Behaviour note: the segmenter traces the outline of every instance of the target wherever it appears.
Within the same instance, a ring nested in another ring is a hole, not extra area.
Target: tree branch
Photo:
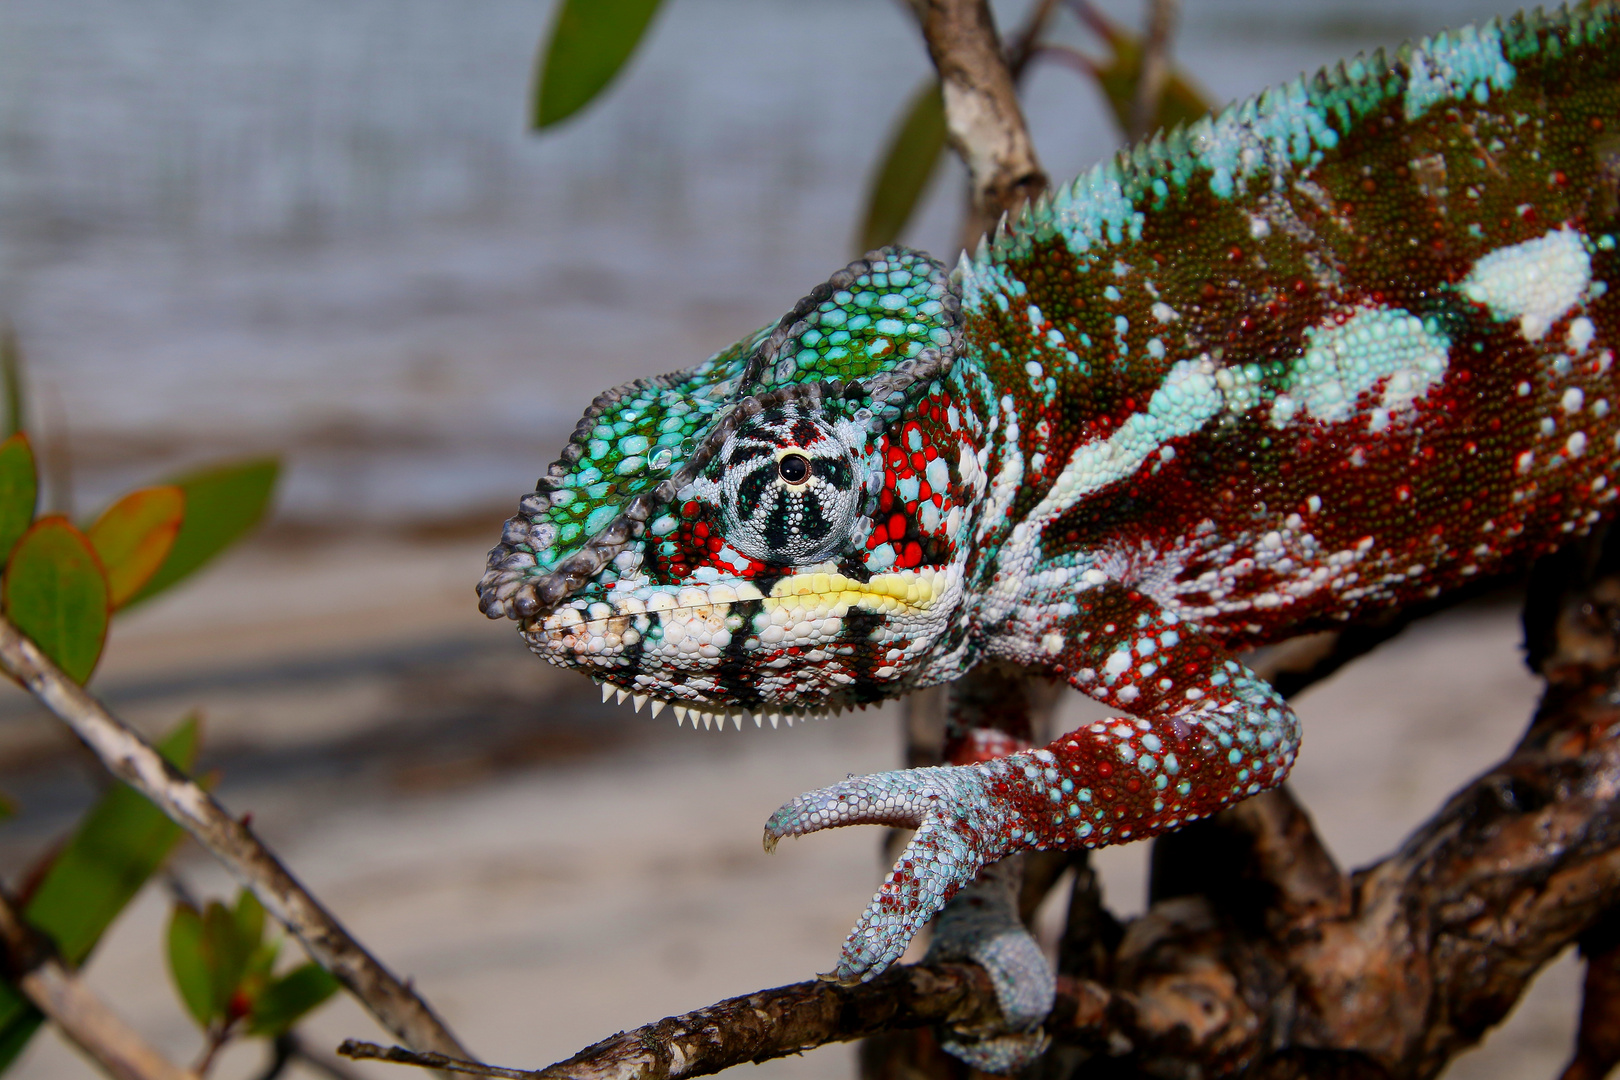
[[[941,82],[949,142],[968,167],[974,211],[963,235],[971,242],[995,226],[997,221],[1046,189],[1048,179],[1037,158],[1018,99],[1013,77],[997,37],[988,0],[911,0]]]
[[[807,981],[722,1001],[702,1010],[661,1020],[606,1039],[557,1064],[538,1071],[499,1069],[467,1061],[453,1065],[435,1057],[347,1041],[339,1052],[350,1057],[365,1057],[532,1080],[663,1080],[712,1074],[735,1065],[793,1055],[827,1043],[854,1040],[878,1033],[947,1023],[965,1027],[991,1024],[1000,1016],[989,974],[976,965],[955,963],[896,965],[871,982],[845,987],[829,981]],[[1072,1017],[1083,1014],[1082,1002],[1096,999],[1083,991],[1069,994],[1065,1002]]]
[[[253,834],[247,826],[232,816],[210,795],[169,764],[149,744],[67,676],[10,622],[0,615],[0,666],[75,732],[112,774],[132,785],[204,846],[292,932],[312,955],[350,990],[386,1028],[409,1045],[465,1057],[466,1052],[424,1000],[368,953]]]
[[[115,1080],[197,1080],[197,1074],[168,1060],[114,1012],[54,956],[49,942],[25,923],[7,896],[0,892],[0,943],[4,944],[7,978],[71,1041]]]

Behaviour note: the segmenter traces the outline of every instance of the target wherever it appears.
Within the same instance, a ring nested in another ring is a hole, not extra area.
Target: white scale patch
[[[1387,426],[1390,414],[1409,406],[1443,378],[1448,365],[1449,339],[1417,317],[1399,308],[1369,308],[1357,312],[1342,324],[1331,324],[1306,330],[1307,349],[1291,368],[1288,392],[1274,399],[1270,420],[1277,427],[1285,426],[1300,410],[1327,423],[1348,420],[1359,396],[1387,378],[1379,410],[1371,419],[1374,431]]]
[[[1392,413],[1408,407],[1442,379],[1448,366],[1449,339],[1401,308],[1363,309],[1341,324],[1333,323],[1307,331],[1307,350],[1294,364],[1288,393],[1278,395],[1273,404],[1271,421],[1281,427],[1301,411],[1327,423],[1347,420],[1359,395],[1384,381],[1384,391],[1375,423],[1387,424]],[[1172,439],[1191,434],[1227,408],[1246,409],[1259,401],[1259,386],[1249,386],[1241,369],[1219,368],[1208,358],[1174,363],[1144,412],[1131,416],[1110,437],[1077,447],[1041,502],[1014,531],[1011,545],[1014,549],[1085,496],[1130,475]]]
[[[1041,502],[1012,531],[997,561],[1002,573],[988,600],[996,615],[1020,609],[1018,593],[1030,590],[1044,527],[1088,495],[1132,474],[1176,438],[1194,433],[1225,410],[1246,411],[1263,400],[1258,371],[1219,367],[1206,356],[1173,364],[1145,411],[1129,418],[1112,436],[1077,447]],[[1307,348],[1291,369],[1288,390],[1272,400],[1271,421],[1281,427],[1301,413],[1327,423],[1352,420],[1358,396],[1383,384],[1383,394],[1369,421],[1374,429],[1383,427],[1442,380],[1448,367],[1449,338],[1414,315],[1399,308],[1367,308],[1341,322],[1333,321],[1307,332]],[[1234,583],[1201,581],[1187,588],[1210,591],[1215,610],[1287,604],[1325,587],[1345,588],[1336,570],[1313,567],[1316,539],[1292,525],[1270,546],[1262,545],[1256,557],[1229,565],[1222,576],[1242,576],[1262,565],[1288,580],[1271,594],[1224,602]],[[1054,596],[1139,576],[1099,551],[1097,564],[1055,571],[1064,581],[1051,583]],[[1184,607],[1174,594],[1180,590],[1163,581],[1160,589],[1145,588],[1173,607]],[[982,526],[992,526],[998,517],[991,515]],[[1033,624],[1037,610],[1024,613]]]
[[[1499,321],[1517,319],[1524,338],[1535,342],[1580,301],[1591,284],[1591,262],[1583,238],[1576,229],[1565,227],[1533,240],[1498,249],[1477,260],[1460,289],[1469,300],[1485,305]]]

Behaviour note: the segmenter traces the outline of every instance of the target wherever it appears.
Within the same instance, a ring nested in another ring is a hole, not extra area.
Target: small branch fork
[[[396,1037],[417,1048],[465,1057],[465,1050],[421,997],[378,962],[290,873],[244,823],[230,816],[213,797],[164,760],[149,744],[67,676],[10,622],[0,615],[0,669],[26,687],[42,704],[70,727],[112,773],[142,793],[207,849],[291,931],[319,963],[333,973]]]

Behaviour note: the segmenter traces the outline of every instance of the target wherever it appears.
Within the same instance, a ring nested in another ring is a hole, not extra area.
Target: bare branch
[[[974,241],[1001,218],[1045,190],[1049,181],[1036,155],[1017,96],[1014,81],[998,39],[987,0],[911,0],[940,78],[946,113],[948,139],[969,169],[974,215],[963,234]]]
[[[169,764],[151,746],[66,675],[10,622],[0,615],[0,666],[73,730],[112,774],[129,783],[202,844],[292,932],[313,956],[348,988],[388,1030],[412,1046],[463,1056],[467,1054],[425,1001],[366,951],[253,834],[245,824],[235,819],[210,795]]]
[[[1021,81],[1037,51],[1039,40],[1055,13],[1059,0],[1037,0],[1026,16],[1024,24],[1008,44],[1006,51],[1006,63],[1015,84]]]
[[[8,897],[0,892],[0,937],[5,949],[8,976],[23,994],[71,1041],[115,1080],[197,1080],[197,1074],[168,1060],[119,1017],[52,954],[49,942],[25,924]]]
[[[1614,908],[1580,938],[1580,951],[1588,963],[1583,988],[1583,1001],[1574,1055],[1559,1080],[1601,1080],[1609,1075],[1620,1061],[1620,908]]]
[[[1126,141],[1134,143],[1151,134],[1152,125],[1170,77],[1170,45],[1180,8],[1180,0],[1148,0],[1149,16],[1144,40],[1141,66],[1133,98]]]

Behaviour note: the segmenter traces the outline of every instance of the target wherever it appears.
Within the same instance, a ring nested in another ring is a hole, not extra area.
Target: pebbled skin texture
[[[780,320],[695,367],[605,393],[506,528],[478,590],[487,615],[513,617],[536,653],[694,723],[793,718],[902,695],[994,660],[1058,678],[1117,709],[1117,717],[990,761],[856,777],[792,800],[769,819],[766,843],[843,824],[901,824],[919,830],[846,942],[836,976],[871,979],[980,868],[1017,851],[1115,844],[1175,829],[1280,782],[1299,748],[1298,717],[1235,656],[1247,648],[1397,609],[1521,567],[1613,514],[1620,378],[1614,370],[1620,266],[1620,38],[1610,6],[1494,22],[1337,66],[1139,147],[1037,202],[951,271],[920,252],[886,248],[837,273]]]

